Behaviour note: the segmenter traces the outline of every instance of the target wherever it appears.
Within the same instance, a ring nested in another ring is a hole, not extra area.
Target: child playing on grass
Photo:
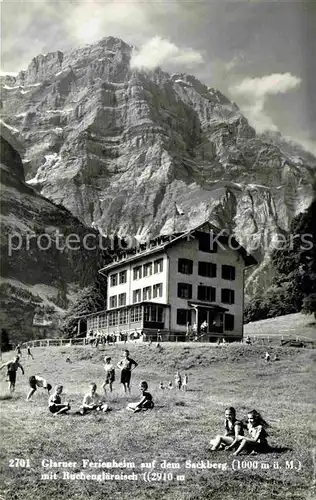
[[[33,361],[34,359],[34,358],[31,352],[30,347],[31,346],[27,346],[27,352],[28,358],[31,357],[32,359]]]
[[[112,385],[115,380],[115,370],[114,366],[111,362],[111,357],[105,357],[105,363],[104,367],[105,373],[105,380],[103,384],[101,385],[105,393],[106,391],[106,385],[109,385],[110,392],[112,392]]]
[[[234,407],[229,407],[225,409],[225,424],[224,422],[225,430],[225,435],[217,435],[214,439],[210,441],[212,451],[217,450],[226,446],[232,445],[238,436],[243,436],[243,425],[241,421],[237,420],[236,415],[236,411]]]
[[[20,368],[22,372],[23,376],[24,374],[24,370],[22,366],[19,362],[20,358],[17,354],[14,359],[5,363],[0,366],[0,370],[2,370],[5,366],[7,369],[7,380],[9,383],[9,391],[14,393],[16,381],[16,375],[18,368]]]
[[[228,450],[239,445],[233,455],[238,455],[241,451],[246,450],[247,452],[254,453],[266,452],[269,448],[267,441],[267,437],[268,435],[265,429],[269,426],[257,410],[253,410],[248,413],[248,420],[247,427],[250,437],[236,436],[232,444],[227,447]]]
[[[98,386],[94,383],[90,383],[90,390],[84,397],[82,406],[79,412],[82,416],[88,412],[95,410],[106,412],[109,408],[107,404],[102,401],[102,399],[96,391]]]
[[[63,405],[61,402],[61,398],[60,396],[63,390],[63,386],[58,384],[55,388],[54,392],[50,397],[48,403],[49,409],[50,411],[54,416],[62,414],[66,414],[70,409],[70,406],[68,402],[65,402]]]
[[[140,384],[140,388],[142,395],[142,397],[140,401],[136,403],[132,403],[128,404],[127,409],[132,410],[134,413],[142,411],[146,411],[153,408],[154,404],[152,399],[152,395],[148,392],[147,393],[148,385],[146,381],[142,381]]]
[[[37,375],[34,375],[29,378],[29,384],[31,388],[31,389],[28,394],[26,400],[30,400],[31,396],[34,394],[38,387],[48,390],[48,396],[52,387],[44,378]]]
[[[175,388],[176,386],[179,390],[181,389],[182,381],[181,376],[178,370],[175,375]]]

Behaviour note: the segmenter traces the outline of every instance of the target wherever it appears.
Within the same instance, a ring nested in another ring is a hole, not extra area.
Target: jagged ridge
[[[5,79],[3,94],[3,111],[5,120],[16,129],[25,146],[26,179],[44,195],[63,205],[87,224],[97,224],[105,233],[136,234],[144,237],[170,231],[174,228],[173,211],[174,201],[181,205],[186,215],[175,222],[178,230],[195,225],[208,217],[213,223],[229,229],[246,244],[249,239],[261,241],[255,254],[262,259],[269,275],[267,247],[276,233],[288,231],[293,217],[308,206],[314,196],[316,160],[310,155],[299,155],[284,141],[274,141],[269,137],[258,137],[236,105],[218,91],[207,87],[192,76],[182,74],[170,75],[159,69],[147,72],[131,70],[129,64],[133,48],[119,39],[108,37],[95,44],[63,54],[59,52],[34,58],[25,72],[21,72],[16,79]],[[252,294],[263,283],[262,274],[257,272],[258,278],[249,281],[249,290]]]

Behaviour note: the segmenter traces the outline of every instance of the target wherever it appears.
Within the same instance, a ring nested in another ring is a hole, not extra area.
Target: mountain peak
[[[231,228],[238,240],[256,234],[262,256],[268,251],[261,242],[270,242],[277,231],[287,231],[294,216],[308,205],[314,195],[315,163],[305,155],[299,164],[292,160],[291,145],[281,147],[280,141],[258,136],[236,105],[218,90],[208,87],[193,76],[180,72],[170,75],[159,68],[148,71],[130,70],[132,47],[116,37],[105,37],[97,43],[63,53],[58,52],[33,59],[23,81],[4,85],[2,94],[4,120],[16,129],[26,148],[26,179],[44,195],[63,205],[75,215],[90,225],[93,221],[107,233],[154,235],[177,224],[182,229],[207,217],[215,217],[218,226]],[[181,220],[173,221],[173,203],[178,202],[185,213]]]

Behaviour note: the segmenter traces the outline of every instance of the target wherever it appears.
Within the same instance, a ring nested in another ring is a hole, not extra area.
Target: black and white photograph
[[[309,0],[1,0],[0,134],[1,138],[0,425],[0,500],[312,500],[316,498],[315,385],[316,305],[316,2]]]

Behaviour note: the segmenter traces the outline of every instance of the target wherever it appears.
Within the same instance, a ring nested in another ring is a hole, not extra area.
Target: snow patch
[[[191,87],[193,87],[193,86],[192,84],[185,81],[181,79],[177,79],[173,81],[176,83],[181,83]]]
[[[40,182],[38,177],[36,173],[36,176],[33,178],[29,180],[26,180],[26,184],[31,185],[31,186],[36,185]]]
[[[41,83],[34,83],[36,84],[20,85],[11,86],[5,85],[4,84],[3,89],[9,90],[22,89],[30,87],[36,87],[42,85]],[[25,91],[21,90],[22,93],[25,93]],[[29,92],[30,90],[26,91]]]
[[[258,184],[248,184],[248,186],[250,189],[254,189],[258,188],[269,189],[266,186]]]
[[[5,85],[4,84],[3,89],[9,90],[13,90],[21,88],[20,87],[19,85],[15,86],[11,86]]]
[[[1,125],[3,125],[13,132],[18,133],[20,133],[20,131],[16,128],[9,125],[5,122],[2,119],[1,121]]]
[[[45,163],[41,166],[39,168],[35,176],[31,179],[25,182],[29,185],[33,186],[42,183],[45,178],[45,173],[46,169],[59,161],[60,157],[57,153],[52,153],[54,154],[46,155],[44,157],[45,159]]]
[[[73,108],[63,108],[65,109],[50,110],[46,110],[46,113],[53,114],[67,114],[72,112],[73,110]]]
[[[45,155],[44,157],[46,161],[46,163],[51,161],[55,159],[58,156],[57,153],[54,153],[50,155]]]
[[[7,71],[9,72],[4,71],[0,71],[0,75],[1,77],[10,76],[15,77],[20,73],[18,72],[13,72]]]

